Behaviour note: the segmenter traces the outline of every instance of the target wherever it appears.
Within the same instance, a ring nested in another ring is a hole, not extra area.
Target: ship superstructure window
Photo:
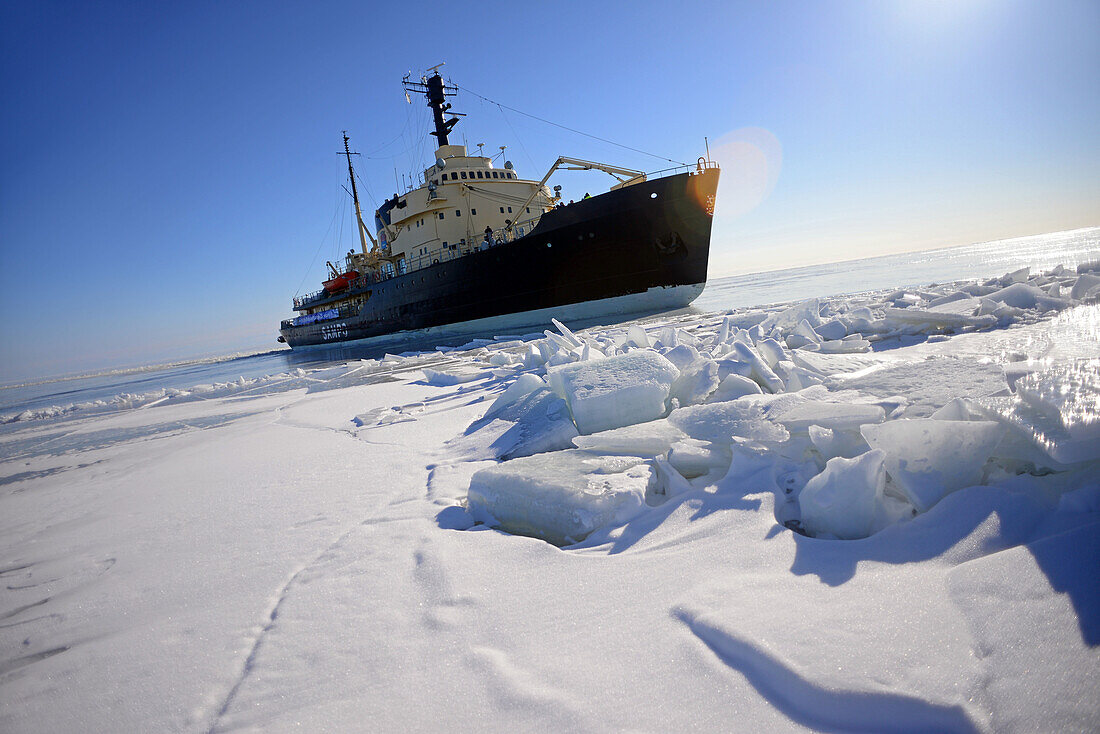
[[[492,178],[496,179],[497,177],[498,179],[498,172],[494,171],[491,173]]]
[[[504,207],[500,207],[499,209],[500,213],[504,213]]]
[[[477,171],[476,174],[479,179],[483,177],[482,175],[482,171]]]
[[[512,207],[508,206],[510,207],[507,207],[507,211],[508,213],[512,213]]]
[[[461,173],[461,177],[462,179],[466,179],[467,178],[467,174],[466,171],[462,171]]]
[[[470,211],[472,216],[476,216],[477,214],[476,209],[471,209]]]
[[[456,210],[456,217],[461,217],[461,210]]]
[[[444,217],[444,215],[441,211],[438,215],[438,218],[442,220]]]

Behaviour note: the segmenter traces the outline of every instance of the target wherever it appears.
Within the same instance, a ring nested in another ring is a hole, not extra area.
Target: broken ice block
[[[810,479],[799,495],[802,526],[813,535],[831,535],[841,539],[857,539],[866,537],[873,532],[877,512],[882,501],[886,477],[884,469],[884,452],[873,450],[852,459],[834,458],[829,460],[824,471]]]
[[[1030,441],[1056,462],[1067,464],[1100,459],[1100,360],[1081,360],[1025,375],[1016,380],[1017,399],[1010,401],[981,401],[977,406],[982,415],[1000,421]]]
[[[805,430],[814,425],[835,430],[845,430],[856,429],[865,424],[880,423],[885,420],[885,410],[879,405],[843,403],[806,400],[775,416],[778,421],[792,431]]]
[[[814,330],[822,339],[832,341],[843,339],[848,334],[848,330],[844,323],[834,317],[833,319],[818,326]]]
[[[732,354],[738,360],[752,366],[749,376],[769,392],[781,392],[784,388],[783,383],[757,352],[747,345],[741,342],[734,342]]]
[[[463,435],[448,443],[461,454],[507,459],[569,448],[577,432],[562,398],[543,386],[494,411],[472,424]]]
[[[550,368],[547,379],[555,391],[566,400],[578,431],[584,435],[664,417],[670,388],[679,373],[674,365],[655,351],[637,350],[593,362],[569,364]]]
[[[1077,277],[1070,291],[1070,298],[1077,300],[1085,298],[1088,293],[1094,289],[1100,286],[1100,276],[1089,273],[1085,273]]]
[[[646,492],[654,481],[653,469],[641,457],[605,456],[577,449],[520,458],[477,472],[471,479],[467,497],[467,507],[475,519],[511,533],[539,538],[559,546],[580,542],[594,531],[605,526],[624,524],[644,508]]]
[[[713,471],[724,471],[728,469],[730,462],[730,452],[728,447],[717,445],[713,443],[690,438],[686,438],[673,444],[671,449],[668,453],[668,463],[677,470],[679,474],[688,479],[692,479],[709,473]]]
[[[573,438],[573,445],[579,448],[606,454],[619,454],[646,457],[651,457],[667,453],[675,442],[688,438],[687,434],[672,425],[666,420],[655,420]]]
[[[673,383],[670,389],[670,397],[676,398],[681,406],[697,404],[703,402],[719,385],[717,362],[704,358],[698,358],[681,368],[680,374]]]
[[[749,378],[736,374],[728,374],[714,392],[706,399],[709,403],[730,401],[747,394],[760,394],[762,390],[758,384]]]
[[[826,461],[836,457],[853,458],[868,450],[868,445],[857,430],[835,430],[811,424],[808,428],[808,435],[814,447]]]
[[[959,489],[981,483],[983,467],[1004,434],[1003,426],[991,421],[947,421],[931,419],[901,419],[880,424],[863,425],[861,433],[871,447],[886,452],[886,470],[907,499],[922,513],[948,494]]]
[[[537,375],[527,373],[521,375],[507,388],[499,395],[486,413],[486,417],[494,415],[537,389],[546,387],[546,383]]]
[[[673,410],[667,421],[694,439],[729,444],[734,436],[756,441],[779,442],[790,438],[787,430],[777,423],[767,418],[763,407],[745,400],[692,406]]]
[[[811,299],[792,306],[783,311],[769,316],[760,323],[761,328],[764,333],[770,333],[775,329],[786,332],[795,328],[802,320],[806,320],[812,328],[822,323],[820,301],[816,299]]]

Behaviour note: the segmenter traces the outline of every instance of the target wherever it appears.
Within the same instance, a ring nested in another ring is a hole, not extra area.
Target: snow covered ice
[[[622,324],[475,340],[463,345],[248,378],[14,411],[0,417],[0,731],[419,731],[439,729],[609,731],[1096,731],[1100,724],[1100,605],[1100,265],[1018,270],[1000,277],[708,313],[692,310]]]

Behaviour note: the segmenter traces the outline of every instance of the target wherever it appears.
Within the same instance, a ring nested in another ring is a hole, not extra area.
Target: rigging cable
[[[542,122],[567,130],[571,132],[652,157],[681,165],[688,165],[688,164],[658,155],[597,136],[580,131],[522,111],[500,103],[483,96],[466,87],[458,87],[464,91],[490,103]]]
[[[504,113],[502,106],[498,104],[497,106],[503,118],[522,148],[524,153],[532,167],[532,170],[536,169],[537,167],[533,159],[528,152],[522,139],[515,130],[510,121]]]
[[[304,284],[316,262],[318,256],[329,234],[332,230],[340,210],[340,196],[338,191],[334,205],[334,213],[327,230],[321,239],[309,266],[295,292],[295,296],[299,295]]]

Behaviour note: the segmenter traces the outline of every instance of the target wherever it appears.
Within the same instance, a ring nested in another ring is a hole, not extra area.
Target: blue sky
[[[495,153],[502,144],[521,175],[538,178],[561,153],[649,170],[702,155],[705,135],[723,168],[712,249],[711,277],[1100,225],[1100,2],[1064,0],[877,0],[873,2],[483,3],[7,2],[0,15],[0,308],[0,381],[264,347],[273,341],[294,292],[318,288],[325,262],[357,244],[342,184],[341,130],[349,130],[368,204],[395,192],[397,180],[431,161],[424,100],[405,104],[400,78],[445,60],[445,77],[501,104],[657,155],[652,157],[567,132],[465,94],[452,101],[465,117],[451,139]],[[612,179],[593,173],[562,176],[567,197],[605,189]]]

